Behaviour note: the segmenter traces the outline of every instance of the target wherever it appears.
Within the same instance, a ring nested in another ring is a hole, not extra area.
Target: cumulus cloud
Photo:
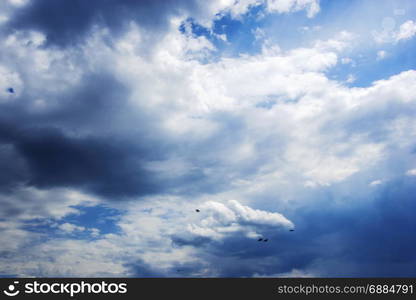
[[[196,224],[188,224],[188,232],[192,234],[196,238],[200,237],[212,239],[222,239],[227,237],[227,235],[233,235],[242,233],[248,237],[255,238],[261,236],[261,232],[267,230],[268,232],[282,228],[290,229],[294,228],[294,224],[282,215],[278,213],[273,213],[260,210],[256,210],[241,204],[235,200],[231,200],[225,204],[220,202],[210,201],[201,206],[201,220]]]
[[[387,23],[392,25],[385,25],[384,31],[378,32],[373,32],[373,37],[377,43],[391,43],[395,44],[399,42],[403,42],[411,39],[416,33],[416,23],[412,20],[408,20],[400,25],[398,29],[394,29],[395,25],[395,21],[390,18],[386,18],[386,20],[391,21]]]
[[[400,26],[399,30],[396,34],[395,39],[396,37],[396,41],[405,40],[407,40],[413,37],[416,33],[416,24],[412,21],[414,20],[408,20]]]

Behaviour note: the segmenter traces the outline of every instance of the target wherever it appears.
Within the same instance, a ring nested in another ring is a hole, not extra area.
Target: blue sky
[[[0,4],[0,204],[0,276],[133,277],[411,277],[416,275],[414,202],[416,173],[416,69],[416,6],[414,1],[247,0],[211,1],[183,0],[159,1],[7,0]]]

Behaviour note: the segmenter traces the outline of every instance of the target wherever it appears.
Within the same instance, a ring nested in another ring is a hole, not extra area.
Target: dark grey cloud
[[[180,0],[91,0],[87,1],[79,0],[47,0],[43,1],[32,1],[26,6],[16,11],[9,25],[9,29],[32,29],[39,30],[46,35],[48,44],[63,46],[72,45],[82,41],[94,26],[106,27],[116,34],[120,32],[126,24],[133,21],[145,28],[151,28],[154,35],[163,30],[168,26],[169,18],[184,12],[195,11],[202,8],[196,5],[198,1]]]
[[[142,260],[138,260],[133,263],[123,265],[130,270],[131,274],[132,273],[131,277],[135,277],[142,278],[146,277],[147,278],[153,278],[158,277],[158,278],[162,277],[166,277],[166,273],[162,271],[158,270],[147,264],[143,261]]]
[[[183,138],[173,137],[159,127],[165,115],[159,109],[147,110],[141,108],[141,104],[147,101],[145,94],[140,99],[134,99],[135,104],[131,103],[132,96],[129,88],[109,73],[85,72],[77,83],[70,85],[59,91],[44,85],[55,84],[54,80],[34,86],[28,85],[14,101],[0,103],[0,143],[8,147],[0,155],[4,162],[4,168],[14,171],[0,178],[0,186],[11,188],[19,184],[24,184],[43,188],[67,186],[84,188],[91,192],[108,197],[139,196],[157,192],[162,193],[168,191],[175,194],[197,194],[201,192],[214,192],[222,189],[229,183],[223,179],[225,172],[213,156],[208,144],[218,145],[218,141],[226,141],[228,135],[224,134],[206,143],[193,142]],[[193,165],[185,173],[172,177],[168,169],[158,173],[150,171],[144,167],[150,161],[162,162],[172,156],[182,158]],[[39,110],[34,108],[34,99],[45,99],[46,105]],[[203,172],[205,168],[217,169],[217,176],[209,176]],[[12,165],[7,158],[12,156],[18,164]],[[81,63],[84,58],[79,56]]]
[[[0,173],[0,191],[5,192],[10,192],[21,182],[25,181],[27,177],[26,176],[27,169],[24,160],[16,152],[13,146],[9,144],[0,144],[0,169],[2,170]]]
[[[273,252],[282,259],[278,268],[282,272],[288,272],[293,268],[310,270],[322,276],[342,277],[407,276],[415,276],[416,259],[414,255],[414,250],[416,246],[416,238],[413,233],[416,228],[414,213],[416,206],[413,195],[416,191],[413,178],[402,178],[391,182],[374,194],[372,198],[366,199],[359,203],[348,205],[348,201],[356,201],[357,197],[344,200],[346,204],[335,204],[331,195],[326,199],[317,199],[310,204],[298,210],[292,219],[297,226],[295,232],[285,235],[273,245]]]
[[[180,236],[174,235],[170,237],[172,242],[172,246],[175,247],[180,246],[178,247],[190,245],[197,247],[203,246],[203,245],[211,242],[211,239],[210,239],[206,237],[198,237],[190,239],[186,239]]]
[[[62,187],[79,187],[108,198],[118,198],[128,196],[138,196],[160,191],[161,188],[155,175],[143,168],[144,161],[163,159],[162,142],[157,143],[143,137],[143,132],[150,130],[144,122],[139,130],[133,130],[123,133],[117,126],[117,120],[122,112],[129,111],[126,107],[128,90],[110,75],[88,73],[81,79],[81,84],[57,94],[46,91],[42,96],[31,88],[14,101],[1,104],[0,119],[0,158],[2,169],[10,171],[0,176],[0,186],[4,192],[22,184],[41,188]],[[30,105],[37,96],[46,97],[49,106],[41,112],[32,111]],[[140,119],[140,115],[135,114],[136,121]],[[129,118],[127,112],[124,117]]]
[[[57,93],[48,89],[28,87],[15,101],[0,103],[0,158],[2,169],[10,172],[0,175],[0,186],[2,192],[9,191],[20,184],[42,188],[63,187],[78,187],[105,197],[118,199],[122,197],[139,196],[168,191],[172,193],[197,193],[203,190],[208,191],[218,179],[210,179],[202,172],[205,162],[199,162],[198,166],[179,176],[166,176],[146,169],[145,165],[150,161],[164,161],[172,155],[188,155],[190,148],[195,149],[200,145],[184,147],[180,142],[163,133],[158,127],[162,117],[157,111],[147,112],[134,107],[128,102],[130,90],[111,75],[104,73],[87,73],[81,78],[80,83]],[[47,106],[40,111],[33,110],[33,100],[37,98],[47,99]]]
[[[145,171],[141,166],[141,160],[151,159],[153,152],[149,149],[130,144],[125,141],[120,141],[115,138],[101,137],[71,137],[64,135],[61,131],[51,128],[31,128],[27,129],[21,129],[9,130],[7,135],[3,134],[2,139],[7,141],[25,161],[28,172],[20,175],[26,177],[26,184],[32,186],[43,188],[69,186],[85,188],[98,194],[109,197],[122,196],[142,195],[157,191],[158,187],[150,172]]]

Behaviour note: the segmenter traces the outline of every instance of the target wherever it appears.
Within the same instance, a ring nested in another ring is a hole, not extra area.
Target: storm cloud
[[[124,0],[120,1],[108,0],[102,1],[98,0],[88,1],[77,0],[73,1],[58,1],[49,0],[45,1],[32,1],[21,9],[17,10],[8,25],[11,30],[29,29],[34,30],[39,30],[45,34],[49,45],[68,46],[83,42],[85,38],[93,29],[102,27],[110,29],[115,34],[119,34],[125,27],[131,21],[135,22],[147,29],[151,29],[153,34],[167,29],[169,18],[180,15],[186,12],[197,10],[198,6],[196,1],[154,1],[148,0],[132,1]]]

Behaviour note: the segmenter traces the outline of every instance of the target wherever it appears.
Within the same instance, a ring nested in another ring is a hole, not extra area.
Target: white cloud
[[[319,0],[235,0],[218,0],[214,1],[207,1],[202,4],[203,8],[199,14],[193,15],[193,18],[199,23],[208,28],[212,28],[213,20],[221,16],[229,13],[233,19],[240,19],[244,14],[248,12],[250,8],[264,4],[266,8],[266,13],[289,13],[306,10],[308,18],[313,18],[320,10]]]
[[[2,238],[2,251],[7,252],[15,252],[20,250],[25,244],[25,243],[37,241],[39,240],[39,235],[35,234],[24,229],[22,227],[18,222],[6,222],[0,221],[0,230]],[[0,258],[0,270],[4,268],[4,263],[3,265]]]
[[[350,74],[347,76],[346,83],[352,83],[356,81],[356,77],[352,74]]]
[[[378,43],[393,43],[393,44],[411,39],[416,33],[416,23],[412,20],[408,20],[400,25],[400,27],[395,31],[395,23],[394,19],[391,19],[392,24],[383,29],[384,30],[380,32],[374,31],[373,34],[374,40]]]
[[[292,269],[290,272],[273,274],[268,275],[254,274],[253,278],[254,277],[265,278],[311,278],[318,277],[318,275],[317,274],[313,272],[305,271],[297,269]]]
[[[263,3],[266,5],[266,11],[270,13],[272,12],[283,13],[287,13],[296,12],[302,10],[306,10],[309,18],[313,17],[320,11],[319,0],[238,0],[236,1],[217,1],[217,10],[229,11],[232,17],[237,18],[246,13],[250,7],[258,6]]]
[[[26,5],[29,1],[30,0],[8,0],[12,5],[17,6],[22,6]]]
[[[60,277],[64,276],[79,277],[85,276],[100,277],[114,277],[129,276],[128,270],[123,265],[123,260],[126,256],[120,255],[123,251],[122,247],[105,239],[101,239],[93,242],[84,240],[64,239],[55,239],[42,242],[28,248],[19,248],[20,255],[7,258],[8,259],[1,258],[0,263],[2,267],[2,271],[8,274],[19,274],[19,276],[51,276],[56,276]]]
[[[408,176],[416,176],[416,169],[411,169],[407,171],[406,174]]]
[[[66,234],[67,234],[88,233],[91,237],[95,238],[100,237],[100,230],[96,228],[87,228],[83,226],[76,225],[71,223],[66,222],[59,225],[57,225],[57,228]]]
[[[20,220],[24,221],[48,218],[58,220],[70,214],[79,214],[79,209],[75,206],[82,206],[86,207],[96,205],[100,200],[73,189],[60,188],[45,190],[29,187],[15,189],[13,194],[0,194],[0,198],[3,208],[0,214],[0,218],[7,219]]]
[[[352,64],[353,62],[353,60],[352,59],[348,57],[345,57],[341,59],[341,63],[344,64]]]
[[[376,186],[379,185],[383,183],[383,180],[379,179],[377,180],[375,180],[369,183],[371,184],[368,185],[372,186]]]
[[[305,33],[306,32],[316,32],[321,30],[322,28],[322,26],[318,25],[316,25],[312,27],[307,26],[303,26],[299,28],[299,32],[300,31]]]
[[[400,26],[399,30],[395,35],[395,37],[396,41],[405,40],[407,40],[413,37],[416,33],[416,25],[414,21],[412,20],[408,20]]]
[[[284,216],[278,213],[253,209],[247,206],[241,204],[235,200],[231,200],[226,203],[222,203],[213,201],[209,201],[201,206],[201,218],[198,223],[188,225],[188,229],[193,235],[216,239],[222,239],[230,235],[242,233],[247,236],[254,238],[260,236],[262,231],[266,228],[277,230],[281,228],[285,228],[289,229],[294,228],[294,224]]]
[[[89,231],[90,229],[90,233],[92,237],[99,237],[100,235],[100,230],[96,228],[90,228]]]
[[[310,18],[316,15],[320,11],[319,0],[266,0],[267,5],[267,9],[271,12],[275,11],[281,13],[286,13],[293,12],[305,9],[307,10],[307,14]]]
[[[382,60],[386,58],[388,54],[385,50],[379,50],[377,53],[377,60]]]
[[[247,138],[215,152],[215,159],[219,159],[230,167],[241,167],[250,162],[250,158],[262,157],[267,160],[258,144],[266,142],[273,145],[275,139],[283,140],[285,145],[275,146],[280,152],[267,156],[269,167],[278,166],[284,177],[294,173],[305,177],[302,182],[309,181],[319,185],[329,185],[343,180],[380,162],[384,154],[384,144],[366,141],[366,133],[357,133],[346,140],[344,136],[348,134],[349,128],[338,126],[326,129],[326,134],[321,133],[326,123],[353,120],[358,110],[362,114],[382,115],[384,109],[392,105],[411,104],[415,96],[408,88],[415,79],[414,72],[410,71],[376,83],[368,88],[347,88],[334,81],[328,79],[324,72],[336,65],[339,53],[349,46],[351,35],[342,32],[338,38],[318,42],[311,48],[304,48],[223,59],[219,61],[206,64],[185,60],[174,50],[178,42],[187,42],[173,34],[174,40],[168,39],[162,41],[163,57],[156,53],[151,65],[137,57],[117,57],[120,75],[124,82],[131,82],[132,90],[146,95],[147,103],[134,102],[140,107],[155,110],[162,115],[162,126],[171,135],[191,138],[201,141],[219,136],[224,127],[219,120],[214,121],[209,115],[218,112],[231,113],[248,124]],[[277,103],[269,110],[251,108],[266,99],[271,99]],[[160,78],[175,78],[177,85],[160,84]],[[164,99],[170,99],[171,110],[167,111],[160,110]],[[159,170],[172,164],[172,159],[157,163]],[[183,160],[177,165],[191,167]],[[149,77],[139,70],[148,70]],[[212,154],[201,152],[200,157]],[[141,86],[140,82],[148,82],[147,86]]]
[[[68,223],[63,223],[58,226],[59,229],[66,233],[70,233],[69,234],[73,233],[77,231],[81,231],[81,232],[85,230],[86,228],[82,226],[78,226],[74,224]]]

